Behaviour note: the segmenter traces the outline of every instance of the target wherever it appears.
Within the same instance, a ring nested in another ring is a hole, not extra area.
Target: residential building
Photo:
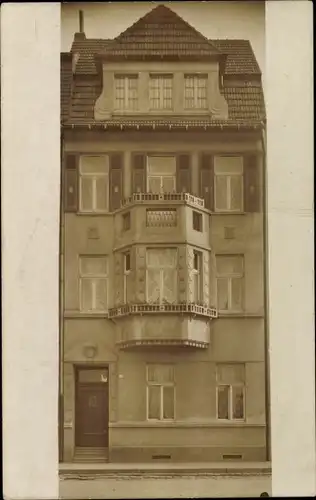
[[[159,5],[113,40],[87,39],[83,31],[75,34],[71,53],[62,54],[61,67],[62,125],[61,295],[61,392],[63,461],[98,460],[145,462],[155,460],[185,461],[266,460],[266,411],[264,241],[264,159],[262,141],[265,123],[265,112],[260,69],[248,40],[208,40],[169,8]]]

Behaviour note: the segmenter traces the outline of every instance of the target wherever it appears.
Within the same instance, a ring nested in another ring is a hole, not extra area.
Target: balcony
[[[216,308],[206,306],[193,303],[165,304],[156,304],[144,303],[142,304],[127,304],[110,309],[108,315],[109,319],[115,318],[119,318],[132,315],[157,314],[163,313],[164,314],[188,315],[192,317],[201,316],[210,320],[218,317]]]
[[[116,343],[119,348],[124,350],[131,349],[153,348],[158,349],[181,348],[194,348],[205,349],[209,347],[210,343],[210,318],[206,316],[182,315],[178,312],[168,310],[169,314],[157,315],[158,310],[150,311],[147,310],[135,313],[131,313],[129,308],[123,308],[121,316],[112,317],[117,329],[117,338]],[[115,318],[120,320],[116,322]],[[152,314],[150,317],[148,313]]]
[[[193,195],[188,193],[134,193],[129,197],[122,201],[122,209],[130,205],[139,204],[148,204],[152,203],[155,204],[159,203],[163,204],[167,203],[182,204],[190,205],[196,208],[204,208],[204,200]]]

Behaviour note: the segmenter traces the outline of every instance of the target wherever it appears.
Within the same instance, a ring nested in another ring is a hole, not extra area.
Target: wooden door
[[[78,383],[77,389],[76,414],[76,446],[83,447],[108,447],[108,383]]]

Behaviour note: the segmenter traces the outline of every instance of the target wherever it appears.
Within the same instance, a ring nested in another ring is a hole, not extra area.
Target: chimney
[[[80,33],[84,33],[84,14],[82,10],[79,10],[79,31]]]

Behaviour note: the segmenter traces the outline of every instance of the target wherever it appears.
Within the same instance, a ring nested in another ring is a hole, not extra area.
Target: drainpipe
[[[64,140],[62,130],[61,132],[60,155],[61,160],[60,163],[60,202],[59,217],[60,221],[59,228],[59,274],[58,278],[59,288],[59,384],[59,388],[58,392],[59,396],[59,403],[58,407],[59,411],[59,462],[63,462],[64,449],[64,411],[63,368],[64,358],[63,347],[64,342],[63,329],[64,289],[64,226],[63,203],[63,174],[62,176],[63,168],[63,144]]]
[[[262,178],[263,192],[263,251],[264,257],[263,262],[264,270],[264,339],[265,361],[265,408],[266,430],[266,461],[271,461],[271,414],[270,407],[271,409],[270,400],[270,364],[269,341],[269,301],[268,292],[269,288],[268,267],[268,237],[267,232],[268,228],[267,219],[267,192],[266,188],[267,184],[266,145],[266,138],[265,123],[262,121],[261,140],[263,156],[262,166],[263,172]]]

